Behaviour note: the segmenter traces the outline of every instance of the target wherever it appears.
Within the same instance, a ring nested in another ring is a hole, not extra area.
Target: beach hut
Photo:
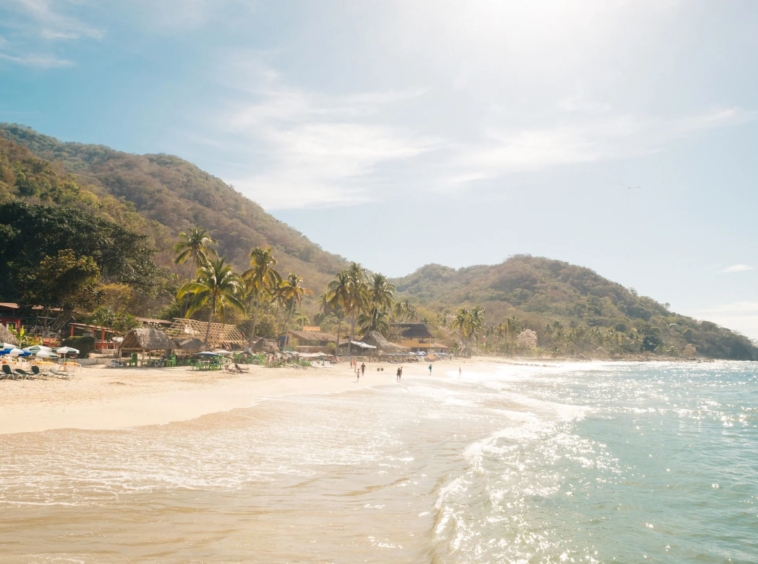
[[[379,353],[409,353],[409,348],[390,342],[378,331],[370,331],[363,337],[362,342],[375,346]]]
[[[279,352],[279,348],[277,344],[262,337],[256,341],[251,348],[252,352],[263,353],[275,353]]]
[[[163,351],[171,351],[175,346],[172,340],[163,331],[152,328],[141,328],[129,331],[124,337],[120,350],[122,352],[133,353],[137,352],[142,353],[144,360],[144,353],[158,350]]]
[[[184,353],[195,353],[201,351],[203,348],[203,342],[199,339],[194,338],[190,339],[172,339],[175,344],[174,348]]]
[[[0,342],[6,343],[14,345],[19,345],[18,341],[13,333],[4,325],[0,324]]]

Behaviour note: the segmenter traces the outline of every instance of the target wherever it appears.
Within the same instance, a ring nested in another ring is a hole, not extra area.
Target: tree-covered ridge
[[[109,196],[129,205],[144,218],[162,226],[167,233],[154,239],[157,251],[155,259],[159,265],[171,267],[173,257],[172,246],[179,232],[186,231],[199,224],[213,233],[218,242],[218,251],[239,269],[247,266],[249,250],[254,247],[271,247],[276,252],[282,270],[297,272],[314,287],[325,286],[332,274],[345,267],[346,261],[323,250],[300,233],[266,213],[262,208],[221,181],[180,158],[168,155],[131,155],[102,146],[61,142],[51,137],[42,135],[24,126],[5,124],[0,126],[0,135],[31,150],[36,157],[60,164],[65,171],[73,173],[98,196]]]
[[[423,304],[429,309],[443,311],[453,318],[457,307],[479,305],[485,308],[487,322],[494,328],[504,320],[516,318],[523,327],[536,331],[541,348],[560,354],[591,354],[598,349],[625,354],[647,350],[665,354],[681,355],[690,344],[701,355],[717,358],[749,359],[758,357],[758,352],[747,338],[709,322],[702,322],[671,312],[667,306],[608,280],[589,269],[550,259],[520,255],[494,266],[474,266],[458,270],[438,265],[427,265],[412,274],[394,281],[400,295]]]

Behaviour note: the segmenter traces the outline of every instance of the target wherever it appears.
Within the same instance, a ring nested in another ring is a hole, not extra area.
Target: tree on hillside
[[[302,278],[292,273],[286,279],[282,281],[276,293],[276,298],[287,311],[287,315],[284,330],[285,335],[288,331],[290,322],[296,307],[301,304],[303,296],[312,294],[311,290],[302,286]]]
[[[223,315],[225,309],[232,307],[244,312],[244,305],[239,298],[241,291],[241,285],[239,277],[233,271],[231,267],[225,264],[225,258],[210,259],[210,260],[198,269],[196,280],[187,283],[179,289],[177,296],[180,300],[191,295],[190,303],[186,316],[188,317],[205,307],[209,305],[209,317],[203,347],[208,348],[210,329],[215,314],[219,312]]]
[[[359,322],[362,334],[364,335],[370,331],[378,331],[386,336],[387,331],[389,327],[388,322],[389,314],[393,309],[395,288],[394,284],[390,283],[384,275],[377,273],[372,276],[368,285],[366,304],[367,306],[367,311],[359,316]]]
[[[351,319],[351,341],[355,340],[355,326],[359,315],[367,309],[368,295],[368,288],[366,282],[366,274],[365,270],[360,264],[353,262],[347,270],[349,282],[348,289],[349,299],[347,305],[342,305],[346,313]],[[348,349],[350,354],[352,345],[349,345]]]
[[[250,253],[250,268],[241,275],[245,285],[245,301],[252,324],[250,339],[251,345],[255,339],[257,318],[258,312],[263,303],[273,299],[282,281],[280,274],[274,267],[277,263],[270,248],[254,247]]]
[[[178,254],[173,261],[177,264],[184,264],[190,257],[198,269],[207,263],[212,257],[216,256],[216,252],[212,245],[216,245],[216,241],[208,235],[207,231],[200,226],[196,226],[188,232],[183,232],[179,233],[180,240],[174,247],[174,252]]]
[[[100,271],[94,259],[88,256],[78,257],[72,249],[65,249],[52,256],[45,256],[37,267],[26,269],[20,273],[19,284],[23,289],[19,302],[26,306],[38,305],[48,308],[59,307],[68,312],[78,307],[88,308],[94,306],[98,300],[97,287],[100,277]]]

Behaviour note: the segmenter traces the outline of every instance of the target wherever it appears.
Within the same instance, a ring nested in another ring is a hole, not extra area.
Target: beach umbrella
[[[79,350],[76,349],[71,347],[61,347],[55,350],[56,354],[61,354],[65,355],[72,354],[79,354]]]
[[[16,346],[16,345],[8,343],[3,343],[2,345],[2,349],[5,349],[10,350],[17,347]]]
[[[30,353],[27,353],[27,352],[17,348],[12,348],[8,353],[10,356],[15,357],[25,356],[29,356]]]
[[[214,354],[221,355],[231,355],[232,353],[231,351],[223,350],[224,349],[220,349],[212,352],[216,353]]]
[[[24,351],[26,351],[30,352],[34,354],[40,351],[52,352],[52,348],[46,346],[40,345],[34,345],[27,347],[23,348]]]
[[[205,351],[197,353],[197,356],[219,356],[216,352],[208,351]]]
[[[36,358],[57,358],[57,355],[50,351],[40,350],[35,353]]]

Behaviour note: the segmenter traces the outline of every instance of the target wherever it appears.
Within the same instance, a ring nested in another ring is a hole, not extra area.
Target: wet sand
[[[0,380],[0,434],[45,431],[55,429],[117,429],[190,420],[208,414],[246,407],[266,398],[288,395],[335,393],[377,386],[394,384],[397,365],[368,363],[366,374],[358,381],[347,362],[338,365],[303,369],[250,366],[248,374],[233,374],[223,371],[192,371],[185,367],[167,368],[122,368],[82,367],[68,380],[27,380],[16,381]],[[428,363],[404,365],[404,376],[428,375]],[[446,371],[457,370],[458,364],[451,362],[435,362],[435,375],[442,376]],[[383,372],[376,372],[377,365],[383,367]]]

